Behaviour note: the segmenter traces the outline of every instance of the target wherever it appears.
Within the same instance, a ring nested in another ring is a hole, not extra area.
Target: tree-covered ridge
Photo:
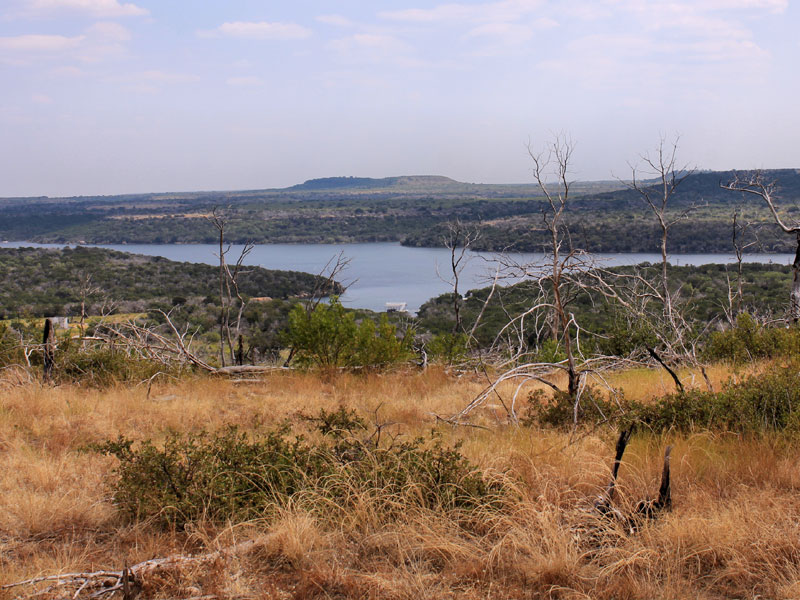
[[[164,258],[137,255],[97,248],[76,247],[60,249],[20,248],[16,249],[0,249],[0,278],[4,283],[0,292],[0,314],[4,318],[23,316],[39,316],[79,314],[81,300],[85,298],[95,311],[102,302],[130,303],[163,299],[198,297],[217,297],[219,293],[218,267],[202,264],[172,261]],[[240,277],[240,289],[245,296],[283,298],[310,295],[318,282],[317,276],[301,272],[270,270],[259,267],[246,267]]]
[[[726,309],[730,308],[729,285],[735,290],[737,277],[736,265],[710,264],[698,266],[669,266],[670,285],[685,310],[687,319],[701,327],[708,325],[722,325],[726,319]],[[465,327],[468,331],[482,311],[480,324],[475,333],[481,347],[488,347],[510,318],[525,311],[539,291],[530,281],[517,284],[496,289],[485,311],[482,305],[491,292],[490,287],[469,291],[461,309]],[[786,292],[792,280],[791,267],[772,264],[742,264],[742,310],[749,311],[762,317],[769,315],[782,320],[787,310]],[[624,327],[618,319],[618,307],[608,302],[600,294],[583,291],[572,295],[568,308],[588,331],[601,336],[617,336],[636,335],[631,331],[620,331]],[[452,294],[444,294],[426,302],[419,310],[417,323],[420,330],[440,334],[452,331],[455,323]],[[658,266],[645,264],[634,267],[615,267],[609,271],[619,273],[636,273],[645,277],[657,276]],[[534,324],[530,319],[527,335],[536,335]],[[543,331],[546,336],[552,335],[546,327]],[[543,341],[530,339],[531,344]]]
[[[226,212],[226,238],[233,243],[334,243],[396,241],[411,246],[442,247],[446,223],[457,219],[480,230],[483,234],[474,249],[489,250],[540,251],[546,241],[540,219],[545,204],[541,192],[530,185],[490,185],[455,182],[444,177],[417,177],[374,178],[336,177],[314,180],[287,189],[116,196],[56,199],[45,198],[0,200],[0,239],[58,243],[214,243],[217,231],[205,217],[215,209]],[[741,222],[762,223],[757,233],[765,251],[790,251],[792,242],[773,227],[770,215],[759,202],[719,188],[734,176],[734,171],[693,173],[678,187],[669,205],[671,219],[694,207],[689,217],[674,225],[670,237],[670,252],[730,252],[732,211],[738,210]],[[620,182],[576,182],[571,188],[572,201],[564,219],[575,245],[590,252],[654,252],[658,246],[658,227],[638,194]],[[764,171],[765,179],[778,181],[781,212],[789,220],[800,215],[800,175],[796,169]]]

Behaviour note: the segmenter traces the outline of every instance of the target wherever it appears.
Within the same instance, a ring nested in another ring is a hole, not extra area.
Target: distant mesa
[[[444,176],[401,176],[381,178],[374,178],[346,176],[330,177],[312,179],[285,189],[291,191],[301,191],[357,189],[367,190],[429,187],[436,187],[458,185],[466,185]]]

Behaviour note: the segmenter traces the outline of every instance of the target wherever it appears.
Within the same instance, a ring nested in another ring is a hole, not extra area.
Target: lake
[[[349,287],[341,300],[347,306],[383,311],[387,302],[406,302],[409,311],[414,312],[428,299],[452,290],[449,280],[450,251],[443,248],[409,248],[396,243],[361,243],[357,244],[280,244],[255,246],[244,263],[272,269],[294,270],[319,273],[331,259],[341,253],[351,260],[348,267],[339,280]],[[212,264],[218,264],[218,246],[211,244],[187,244],[165,245],[143,244],[115,244],[98,246],[126,252],[163,257],[171,260]],[[493,253],[469,252],[469,259],[461,276],[460,291],[489,285],[494,271],[492,265]],[[627,254],[596,254],[606,266],[630,265],[645,262],[660,262],[660,254],[631,253]],[[696,265],[736,261],[734,255],[716,254],[674,254],[669,259],[675,265]],[[745,256],[745,262],[792,264],[794,254],[751,254]],[[511,253],[507,255],[518,262],[530,262],[543,258],[541,253]],[[36,244],[28,242],[3,242],[0,247],[64,247],[60,244]],[[233,245],[227,259],[234,262],[242,247]]]

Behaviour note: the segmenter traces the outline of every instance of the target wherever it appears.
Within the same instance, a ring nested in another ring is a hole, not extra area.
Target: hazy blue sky
[[[368,1],[40,0],[0,0],[0,196],[102,194],[149,191],[284,187],[316,176],[438,174],[469,182],[529,182],[528,139],[536,147],[554,132],[567,131],[576,143],[575,178],[602,179],[629,174],[627,164],[655,145],[661,134],[679,134],[682,161],[704,168],[800,167],[800,17],[789,0],[512,0],[442,3],[419,0]]]

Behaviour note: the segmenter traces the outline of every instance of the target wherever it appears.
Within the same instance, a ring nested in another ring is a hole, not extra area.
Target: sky
[[[567,135],[575,145],[572,175],[577,181],[622,178],[663,140],[678,141],[678,163],[703,169],[800,168],[800,15],[790,0],[507,0],[474,2],[278,0],[0,0],[0,197],[96,195],[147,192],[254,189],[289,186],[315,177],[348,176],[442,175],[475,183],[530,183],[531,163],[527,146],[539,150],[557,135]]]

